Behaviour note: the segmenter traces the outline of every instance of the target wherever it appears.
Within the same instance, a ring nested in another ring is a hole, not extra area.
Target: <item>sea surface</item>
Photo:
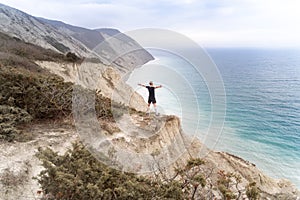
[[[156,90],[156,97],[159,112],[163,114],[175,114],[181,118],[184,131],[201,139],[206,145],[215,150],[229,152],[253,163],[266,174],[274,178],[285,178],[290,180],[300,189],[300,51],[289,49],[229,49],[206,49],[207,53],[213,62],[221,77],[225,89],[224,93],[220,90],[220,96],[225,96],[226,113],[215,111],[213,105],[210,84],[201,73],[201,69],[191,65],[188,61],[181,57],[168,52],[154,49],[149,50],[156,59],[134,70],[127,82],[147,100],[147,92],[145,88],[138,87],[137,83],[147,84],[151,80],[157,85],[163,84],[163,87]],[[221,116],[216,118],[221,125],[224,116],[224,124],[221,130],[213,131],[212,114]]]

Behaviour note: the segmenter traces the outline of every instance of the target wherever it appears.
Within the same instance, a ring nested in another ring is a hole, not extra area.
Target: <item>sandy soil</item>
[[[0,142],[0,147],[1,151],[0,156],[0,200],[19,200],[40,199],[42,196],[42,192],[37,181],[32,178],[37,176],[42,169],[40,162],[35,155],[39,147],[49,147],[58,152],[62,153],[66,151],[78,137],[74,128],[69,125],[62,126],[52,123],[48,124],[42,123],[44,124],[34,124],[25,130],[30,132],[36,137],[32,140],[27,142],[15,142],[11,143],[5,142]]]

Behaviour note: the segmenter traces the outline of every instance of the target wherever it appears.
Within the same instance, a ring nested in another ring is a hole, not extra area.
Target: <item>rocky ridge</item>
[[[0,3],[0,31],[11,36],[36,45],[62,53],[72,52],[81,57],[90,58],[97,58],[106,65],[112,65],[122,73],[126,73],[136,67],[140,66],[153,59],[152,55],[142,48],[139,44],[129,37],[115,29],[97,29],[93,30],[70,25],[59,21],[44,19],[35,17],[23,12]],[[96,51],[97,55],[94,54]]]
[[[89,56],[89,50],[83,45],[78,41],[67,35],[62,34],[53,27],[32,16],[25,13],[16,9],[0,4],[0,27],[1,31],[9,35],[20,39],[26,42],[32,43],[42,47],[63,53],[70,51],[82,56]]]

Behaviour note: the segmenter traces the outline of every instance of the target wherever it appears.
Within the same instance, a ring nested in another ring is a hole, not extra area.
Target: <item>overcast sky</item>
[[[300,47],[300,0],[188,0],[99,0],[0,0],[0,2],[28,13],[35,16],[58,20],[71,24],[88,28],[92,28],[109,27],[116,28],[123,32],[141,28],[164,28],[182,33],[205,47],[273,47],[277,48],[284,47]]]

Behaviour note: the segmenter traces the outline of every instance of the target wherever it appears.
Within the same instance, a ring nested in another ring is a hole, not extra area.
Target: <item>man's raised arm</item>
[[[138,85],[143,87],[147,87],[144,85],[139,83]]]
[[[154,88],[161,88],[163,86],[161,85],[157,86]]]

